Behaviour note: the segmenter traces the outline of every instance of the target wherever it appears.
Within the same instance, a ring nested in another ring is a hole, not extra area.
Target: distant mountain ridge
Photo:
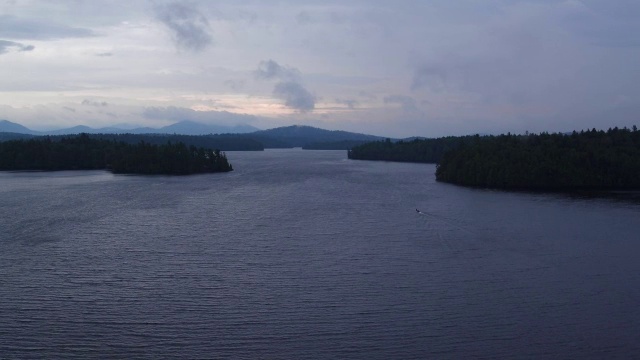
[[[38,133],[26,127],[19,124],[15,123],[5,120],[0,120],[0,132],[14,133],[27,134],[31,134]]]
[[[294,125],[290,126],[282,127],[266,130],[257,131],[246,135],[264,143],[266,147],[304,147],[313,144],[330,142],[353,141],[374,141],[381,140],[384,138],[377,136],[338,130],[328,130],[302,125]]]
[[[260,129],[245,124],[233,126],[211,125],[204,124],[191,121],[183,121],[158,129],[165,133],[172,133],[186,135],[216,134],[229,133],[240,134],[258,131]]]
[[[113,127],[96,129],[82,125],[70,128],[44,132],[34,131],[18,124],[4,120],[0,122],[0,141],[18,138],[26,138],[34,136],[52,136],[71,135],[83,133],[95,135],[112,135],[121,134],[142,135],[163,137],[170,136],[202,136],[214,134],[233,134],[237,142],[245,143],[249,140],[260,144],[265,148],[289,148],[300,147],[309,149],[346,150],[354,146],[367,142],[383,140],[383,137],[337,130],[328,130],[302,125],[294,125],[265,130],[260,130],[248,125],[240,125],[231,127],[208,125],[190,121],[184,121],[157,129],[151,128],[120,129]],[[153,141],[165,141],[155,139]]]
[[[110,134],[119,133],[142,134],[170,134],[193,135],[201,135],[231,133],[240,134],[258,131],[260,129],[245,124],[233,126],[204,124],[186,120],[166,126],[158,128],[142,127],[131,129],[124,129],[115,127],[93,128],[88,126],[82,125],[62,129],[46,131],[35,131],[16,123],[5,120],[0,120],[0,132],[6,132],[36,135],[61,135],[85,133],[92,134]]]

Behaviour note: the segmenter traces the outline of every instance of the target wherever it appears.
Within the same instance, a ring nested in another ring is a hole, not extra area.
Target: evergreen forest
[[[226,156],[218,150],[206,149],[202,147],[188,146],[181,142],[175,143],[168,142],[161,145],[152,144],[142,141],[136,144],[132,144],[110,140],[93,138],[85,134],[75,136],[51,138],[45,137],[0,142],[0,170],[43,170],[47,171],[62,170],[89,170],[106,169],[116,173],[184,175],[197,173],[220,172],[233,171],[232,167],[228,162]]]
[[[174,143],[183,143],[187,146],[192,146],[213,149],[219,149],[223,151],[264,151],[263,144],[242,134],[193,135],[167,134],[133,134],[125,133],[123,134],[89,134],[88,136],[92,138],[111,140],[118,142],[123,142],[129,144],[137,144],[141,142],[157,145],[163,145],[169,142]],[[59,135],[51,137],[54,139],[64,137],[68,137],[68,135]]]
[[[351,149],[356,146],[362,145],[369,142],[368,141],[356,140],[340,140],[342,141],[320,142],[316,142],[308,144],[303,146],[302,149],[307,150],[347,150]]]
[[[374,142],[355,147],[348,154],[349,158],[357,159],[437,163],[436,180],[460,185],[493,188],[564,191],[571,190],[640,189],[640,133],[635,126],[631,129],[614,128],[604,131],[595,129],[567,134],[550,133],[515,135],[450,137],[437,139],[428,139],[394,143],[390,141]]]
[[[592,130],[569,134],[508,135],[477,137],[445,155],[437,167],[436,180],[470,186],[511,189],[562,190],[577,189],[584,190],[607,189],[640,189],[640,131],[634,126],[633,130],[616,128],[603,131]]]
[[[470,136],[456,137],[455,136],[432,139],[415,139],[411,141],[400,141],[394,142],[389,139],[382,141],[369,142],[361,145],[352,147],[348,154],[348,159],[365,160],[375,160],[405,162],[436,163],[440,162],[444,154],[458,147],[463,143],[469,141]]]

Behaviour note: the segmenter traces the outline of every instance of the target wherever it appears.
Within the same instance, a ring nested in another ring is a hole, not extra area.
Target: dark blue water
[[[590,198],[468,189],[434,182],[433,165],[349,161],[344,152],[284,151],[227,154],[235,169],[234,173],[176,177],[117,176],[103,172],[0,173],[0,359],[85,358],[381,359],[469,358],[640,358],[640,203],[617,198]]]

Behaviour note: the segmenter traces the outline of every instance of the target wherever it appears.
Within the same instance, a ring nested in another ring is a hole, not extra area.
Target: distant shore
[[[47,137],[42,137],[25,140],[15,140],[0,142],[0,170],[7,171],[48,171],[71,170],[108,170],[114,173],[129,174],[150,174],[183,175],[202,173],[227,172],[234,170],[224,154],[218,150],[206,149],[202,147],[188,146],[183,143],[167,143],[163,145],[158,145],[141,142],[135,145],[119,142],[93,138],[85,134],[77,136],[62,137],[55,141]]]
[[[418,140],[394,143],[389,141],[370,143],[355,147],[348,153],[351,159],[425,162],[437,164],[436,173],[437,181],[466,186],[487,188],[554,191],[636,190],[640,189],[640,132],[634,125],[633,129],[610,129],[606,131],[589,130],[567,134],[542,134],[486,136],[473,136]]]

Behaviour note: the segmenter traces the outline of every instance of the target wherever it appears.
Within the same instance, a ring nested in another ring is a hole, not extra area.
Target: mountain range
[[[205,136],[208,140],[218,141],[217,147],[223,150],[236,150],[234,146],[220,143],[223,139],[241,144],[246,147],[246,142],[251,141],[265,148],[285,148],[300,147],[307,148],[345,150],[365,142],[382,140],[382,137],[351,132],[326,130],[309,126],[295,125],[265,130],[259,130],[248,125],[242,125],[231,127],[208,125],[190,121],[184,121],[160,128],[138,128],[129,130],[112,127],[96,129],[86,126],[81,126],[45,132],[34,131],[19,124],[4,120],[0,120],[0,141],[46,135],[55,136],[76,134],[83,133],[108,135],[117,139],[137,142],[141,140],[140,136],[147,136],[146,141],[150,141],[149,136],[156,138],[170,136],[182,136],[181,141],[193,142],[201,140],[193,139],[186,139],[184,135],[201,137]],[[152,139],[163,142],[167,140]],[[212,135],[215,134],[230,134],[228,135]],[[252,150],[256,146],[252,145]]]
[[[0,120],[0,132],[6,132],[36,135],[61,135],[85,133],[92,134],[115,134],[119,133],[140,134],[170,134],[193,135],[232,133],[240,134],[258,131],[259,129],[252,126],[243,124],[234,126],[214,125],[210,125],[186,120],[166,126],[158,128],[144,127],[129,129],[114,127],[93,128],[88,126],[83,125],[62,129],[46,131],[35,131],[16,123],[5,120]]]

